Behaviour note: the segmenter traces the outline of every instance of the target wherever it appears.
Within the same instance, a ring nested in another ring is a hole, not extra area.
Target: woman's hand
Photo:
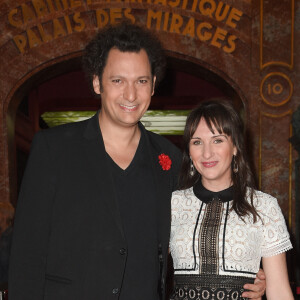
[[[261,298],[264,294],[266,289],[266,277],[264,272],[261,268],[257,274],[256,273],[256,278],[254,282],[254,284],[245,284],[243,288],[249,290],[245,292],[242,295],[242,297],[247,298],[254,300],[261,300]]]

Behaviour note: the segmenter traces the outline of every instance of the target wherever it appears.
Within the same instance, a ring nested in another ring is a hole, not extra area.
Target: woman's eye
[[[215,139],[214,142],[216,144],[222,143],[224,141],[221,139]]]
[[[192,143],[194,145],[200,145],[201,143],[201,141],[199,140],[193,140]]]

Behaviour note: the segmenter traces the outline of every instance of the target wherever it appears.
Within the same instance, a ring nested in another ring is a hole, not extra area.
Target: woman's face
[[[195,168],[201,175],[203,186],[212,191],[219,191],[229,187],[231,184],[231,164],[233,156],[237,154],[237,148],[233,145],[232,138],[223,133],[220,134],[213,125],[213,128],[214,133],[211,132],[204,119],[202,117],[197,128],[190,141],[189,148],[189,152]]]

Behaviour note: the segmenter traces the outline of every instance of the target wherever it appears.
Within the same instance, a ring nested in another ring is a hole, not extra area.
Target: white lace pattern
[[[254,197],[254,204],[260,217],[254,224],[252,216],[248,216],[241,220],[235,212],[230,210],[232,201],[219,204],[221,208],[219,229],[217,233],[218,238],[206,244],[213,243],[218,250],[217,265],[217,274],[222,275],[245,276],[254,278],[259,269],[261,257],[273,256],[286,251],[292,248],[284,218],[276,199],[269,195],[256,190]],[[205,215],[208,205],[197,198],[194,194],[192,188],[186,190],[174,192],[172,196],[172,219],[170,243],[170,247],[174,265],[175,274],[201,274],[201,265],[203,262],[198,252],[203,253],[203,249],[199,251],[200,236],[205,239],[201,233],[202,228],[201,223]]]

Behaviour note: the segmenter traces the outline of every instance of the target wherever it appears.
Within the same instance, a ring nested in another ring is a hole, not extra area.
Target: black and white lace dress
[[[230,210],[232,199],[233,188],[232,187],[217,193],[206,190],[200,182],[193,188],[174,192],[172,196],[172,218],[170,246],[175,272],[175,289],[172,299],[197,300],[207,299],[226,300],[242,299],[243,285],[247,283],[253,283],[260,266],[261,257],[275,256],[292,248],[284,218],[276,199],[269,195],[255,190],[254,205],[261,218],[254,224],[252,216],[246,216],[243,222],[234,211]]]

